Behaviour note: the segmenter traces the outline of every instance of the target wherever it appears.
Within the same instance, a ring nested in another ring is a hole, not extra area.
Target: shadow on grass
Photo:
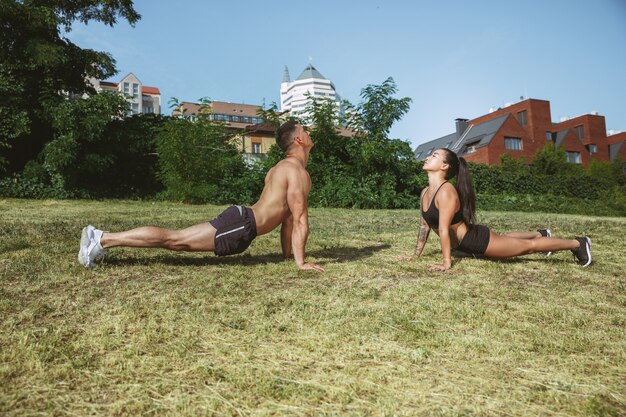
[[[24,241],[16,241],[12,242],[9,242],[4,244],[0,244],[0,254],[8,253],[10,252],[17,251],[30,248],[32,246],[31,245]]]
[[[172,265],[206,266],[213,265],[256,265],[280,263],[287,260],[282,255],[278,254],[256,255],[245,254],[223,257],[218,257],[211,253],[201,257],[189,257],[185,255],[172,254],[168,253],[155,256],[136,258],[108,257],[104,263],[114,266],[135,265],[143,265],[157,263]],[[319,259],[316,263],[323,265],[331,263],[341,263],[345,262],[356,261],[373,256],[376,252],[392,247],[388,244],[379,244],[381,245],[368,246],[360,248],[356,247],[334,247],[316,250],[307,252],[305,255]]]

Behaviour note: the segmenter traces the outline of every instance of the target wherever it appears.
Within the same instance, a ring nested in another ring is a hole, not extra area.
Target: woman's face
[[[441,149],[437,149],[430,155],[426,158],[423,166],[423,170],[427,170],[434,171],[439,170],[444,163],[445,153]]]

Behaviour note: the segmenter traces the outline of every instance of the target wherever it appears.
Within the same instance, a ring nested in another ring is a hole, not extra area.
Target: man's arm
[[[290,213],[289,216],[284,219],[281,226],[281,244],[283,256],[286,258],[292,258],[292,244],[293,222],[293,217]]]
[[[323,271],[323,268],[315,264],[305,262],[305,247],[309,232],[307,199],[306,180],[302,178],[302,174],[298,172],[298,175],[290,176],[288,180],[287,199],[288,206],[292,215],[293,228],[291,237],[294,259],[300,269]]]

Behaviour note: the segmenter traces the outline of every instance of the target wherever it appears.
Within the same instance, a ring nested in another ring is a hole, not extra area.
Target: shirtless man
[[[281,125],[277,133],[277,144],[286,152],[286,157],[269,170],[265,178],[265,185],[259,200],[252,207],[232,206],[228,208],[210,222],[198,224],[181,230],[171,230],[158,227],[141,227],[117,233],[104,232],[89,225],[83,229],[78,257],[79,262],[87,268],[94,268],[97,261],[103,258],[106,253],[106,249],[117,246],[155,248],[164,248],[177,251],[200,251],[215,252],[219,257],[243,252],[256,236],[268,233],[281,224],[281,243],[283,255],[288,258],[293,257],[299,269],[324,271],[318,264],[305,262],[305,248],[309,232],[308,217],[308,196],[311,186],[311,181],[306,166],[313,143],[307,130],[292,120]]]

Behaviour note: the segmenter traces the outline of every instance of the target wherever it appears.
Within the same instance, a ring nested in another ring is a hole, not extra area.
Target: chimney
[[[460,138],[467,129],[468,127],[468,119],[458,118],[456,120],[455,118],[456,130],[457,138]]]

